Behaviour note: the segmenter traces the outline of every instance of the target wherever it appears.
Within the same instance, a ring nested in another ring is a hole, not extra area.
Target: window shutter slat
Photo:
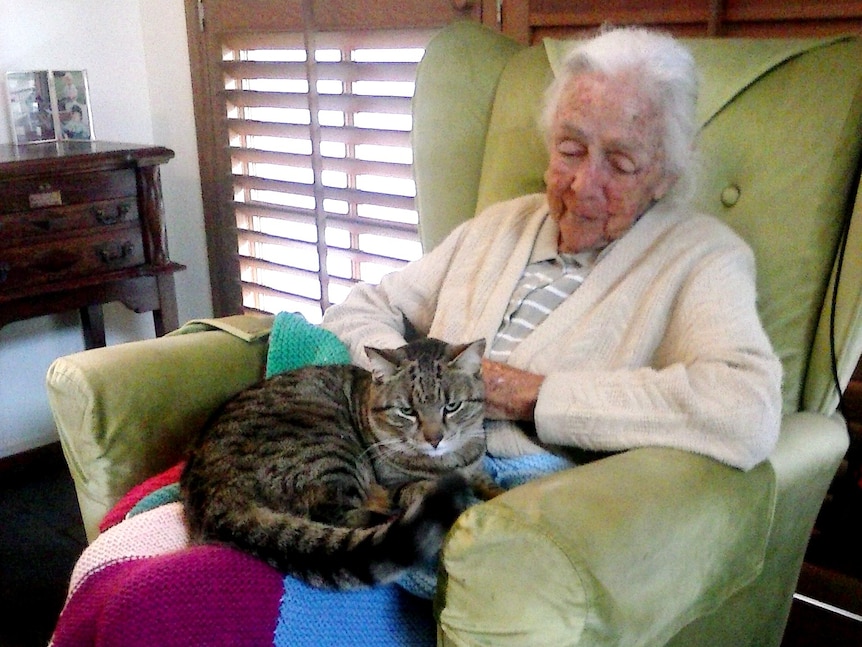
[[[399,97],[385,97],[350,95],[319,95],[320,108],[324,110],[346,112],[366,112],[382,114],[394,114],[411,115],[411,103],[409,98]],[[307,109],[307,96],[299,93],[256,91],[249,91],[229,89],[224,91],[227,102],[237,108],[270,108]]]
[[[379,81],[412,83],[416,74],[416,63],[410,62],[392,62],[386,63],[372,62],[328,63],[324,62],[318,64],[318,75],[319,79],[339,80],[346,83],[357,81]]]
[[[342,229],[356,235],[365,234],[390,237],[394,239],[407,240],[415,240],[416,229],[414,225],[397,222],[376,220],[371,218],[352,218],[329,213],[327,217],[327,226]],[[238,219],[257,217],[282,222],[308,226],[314,226],[314,214],[311,210],[304,212],[298,209],[280,208],[276,206],[257,204],[237,204],[236,211]]]
[[[399,131],[349,127],[329,127],[323,126],[320,130],[322,141],[357,145],[366,144],[407,148],[411,146],[409,131]],[[307,125],[300,125],[237,119],[228,119],[227,125],[230,132],[235,135],[243,137],[260,136],[294,139],[309,137],[309,130]]]
[[[239,61],[229,60],[222,63],[222,71],[225,76],[234,80],[253,79],[264,79],[297,80],[305,81],[307,77],[307,70],[305,62],[278,61],[274,62],[266,61]]]
[[[312,185],[286,181],[277,180],[246,175],[234,175],[234,187],[246,191],[266,191],[288,195],[296,195],[313,197],[314,193],[314,189]]]
[[[391,163],[345,158],[326,157],[323,161],[324,169],[355,175],[364,174],[370,174],[385,177],[412,179],[412,168],[410,164],[396,163]],[[310,159],[306,156],[288,153],[233,147],[231,151],[231,155],[235,162],[252,165],[256,164],[281,165],[299,168],[310,168],[311,164]]]

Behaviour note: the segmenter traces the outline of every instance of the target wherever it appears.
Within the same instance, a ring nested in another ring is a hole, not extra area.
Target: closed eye
[[[627,175],[635,174],[637,172],[638,168],[634,160],[626,155],[620,154],[615,154],[610,156],[610,162],[615,171]]]
[[[582,157],[586,152],[586,147],[574,140],[570,139],[561,140],[557,145],[557,152],[564,157]]]

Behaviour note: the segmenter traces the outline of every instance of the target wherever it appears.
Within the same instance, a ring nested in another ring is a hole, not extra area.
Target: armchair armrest
[[[746,644],[755,635],[765,644],[779,644],[809,533],[827,488],[847,447],[846,425],[838,418],[804,412],[785,416],[778,445],[770,460],[745,473],[697,455],[660,448],[637,449],[529,483],[466,511],[454,525],[443,552],[441,581],[436,604],[441,646],[469,646],[680,645]]]
[[[758,575],[763,563],[776,491],[774,472],[767,462],[746,474],[697,455],[666,449],[638,449],[544,478],[513,490],[462,515],[448,539],[443,560],[445,575],[440,587],[438,614],[444,645],[582,645],[663,644],[696,617],[709,612]]]
[[[263,378],[267,347],[265,335],[248,342],[222,330],[206,330],[90,350],[57,359],[49,369],[47,377],[48,397],[65,455],[73,477],[88,538],[94,539],[103,516],[131,487],[181,460],[190,439],[217,407],[238,391]]]

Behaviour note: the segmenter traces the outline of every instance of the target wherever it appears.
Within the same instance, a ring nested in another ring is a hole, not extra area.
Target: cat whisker
[[[460,438],[468,440],[478,438],[486,438],[486,433],[484,429],[479,429],[474,431],[468,431],[460,434]]]
[[[367,447],[357,456],[356,461],[357,464],[373,451],[378,451],[381,456],[386,456],[399,452],[396,446],[402,443],[397,439],[393,438],[376,442],[371,444]]]

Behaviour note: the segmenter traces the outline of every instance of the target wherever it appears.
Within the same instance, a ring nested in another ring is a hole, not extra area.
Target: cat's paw
[[[481,500],[486,501],[496,497],[504,493],[505,489],[498,484],[489,476],[484,472],[475,476],[471,481],[471,486],[474,494]]]
[[[420,560],[432,559],[440,550],[445,535],[463,511],[473,502],[470,485],[464,477],[459,474],[452,474],[439,479],[434,486],[418,504],[405,515],[405,519],[411,519],[414,526],[415,544]]]
[[[472,486],[464,476],[456,472],[442,477],[437,481],[433,489],[426,498],[426,502],[434,496],[435,502],[439,497],[439,505],[447,506],[444,501],[448,501],[449,511],[453,515],[449,523],[450,527],[460,514],[475,502]],[[441,513],[445,516],[445,512],[441,509]]]
[[[393,507],[391,497],[388,490],[376,483],[372,483],[369,487],[361,505],[349,511],[345,516],[345,525],[352,527],[369,527],[385,523],[393,517]]]

